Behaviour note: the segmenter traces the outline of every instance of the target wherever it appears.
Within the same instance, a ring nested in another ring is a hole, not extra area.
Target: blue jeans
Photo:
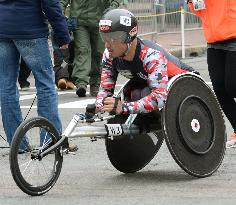
[[[34,76],[37,93],[37,109],[38,115],[46,118],[54,124],[61,134],[62,127],[58,112],[58,101],[54,83],[54,75],[48,44],[47,38],[40,38],[38,39],[29,39],[25,40],[19,39],[0,39],[0,96],[1,110],[3,125],[7,138],[8,143],[11,144],[13,136],[15,131],[22,121],[22,115],[19,103],[19,94],[17,86],[17,82],[19,71],[20,55],[32,71]]]

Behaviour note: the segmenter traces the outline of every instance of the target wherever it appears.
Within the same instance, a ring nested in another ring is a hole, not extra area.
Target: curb
[[[185,57],[196,57],[201,56],[206,53],[207,48],[206,44],[197,46],[186,47],[185,50]],[[182,50],[181,48],[178,48],[174,49],[170,49],[169,52],[173,55],[179,58],[182,58]]]

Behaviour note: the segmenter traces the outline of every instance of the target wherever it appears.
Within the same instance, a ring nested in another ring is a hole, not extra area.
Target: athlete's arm
[[[167,95],[167,86],[168,82],[167,67],[167,60],[162,53],[155,50],[150,50],[140,58],[143,62],[143,66],[145,70],[146,70],[148,74],[148,77],[147,81],[148,85],[151,90],[151,93],[145,97],[137,101],[131,102],[124,102],[122,105],[122,113],[146,113],[161,109],[164,105]]]
[[[106,97],[114,94],[114,91],[118,74],[118,72],[113,69],[112,65],[112,61],[109,57],[109,54],[106,48],[103,55],[102,63],[102,67],[101,80],[99,92],[97,96],[95,104],[97,109],[100,110],[103,108],[103,102]]]

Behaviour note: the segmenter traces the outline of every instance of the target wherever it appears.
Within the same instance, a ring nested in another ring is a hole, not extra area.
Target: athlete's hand
[[[106,112],[111,112],[113,110],[115,102],[115,98],[113,97],[107,97],[106,99],[105,97],[103,109],[102,110]],[[116,113],[119,114],[122,112],[122,104],[120,100],[119,99],[117,105],[116,109]]]

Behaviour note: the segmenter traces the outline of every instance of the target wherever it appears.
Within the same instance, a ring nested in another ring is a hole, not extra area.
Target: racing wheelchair
[[[16,183],[21,190],[26,193],[34,196],[43,194],[50,190],[56,182],[60,174],[62,166],[64,149],[68,144],[68,138],[85,137],[93,140],[104,139],[108,157],[112,165],[121,172],[126,173],[131,173],[139,171],[151,161],[160,149],[164,139],[173,158],[182,169],[189,174],[196,177],[206,177],[212,175],[219,167],[223,159],[225,152],[226,131],[222,113],[217,100],[213,92],[199,75],[190,72],[172,77],[168,84],[168,95],[164,108],[153,116],[146,123],[146,118],[140,114],[131,114],[127,116],[96,113],[90,116],[80,113],[75,114],[61,136],[59,133],[49,121],[41,117],[34,117],[23,122],[16,130],[10,151],[10,166],[12,175]],[[124,98],[124,90],[127,86],[127,82],[118,92],[116,96],[122,99]],[[22,148],[26,140],[28,145]],[[108,123],[97,123],[101,125],[96,125],[96,122],[106,122]],[[85,126],[78,125],[85,122]],[[88,107],[89,114],[92,108]]]

